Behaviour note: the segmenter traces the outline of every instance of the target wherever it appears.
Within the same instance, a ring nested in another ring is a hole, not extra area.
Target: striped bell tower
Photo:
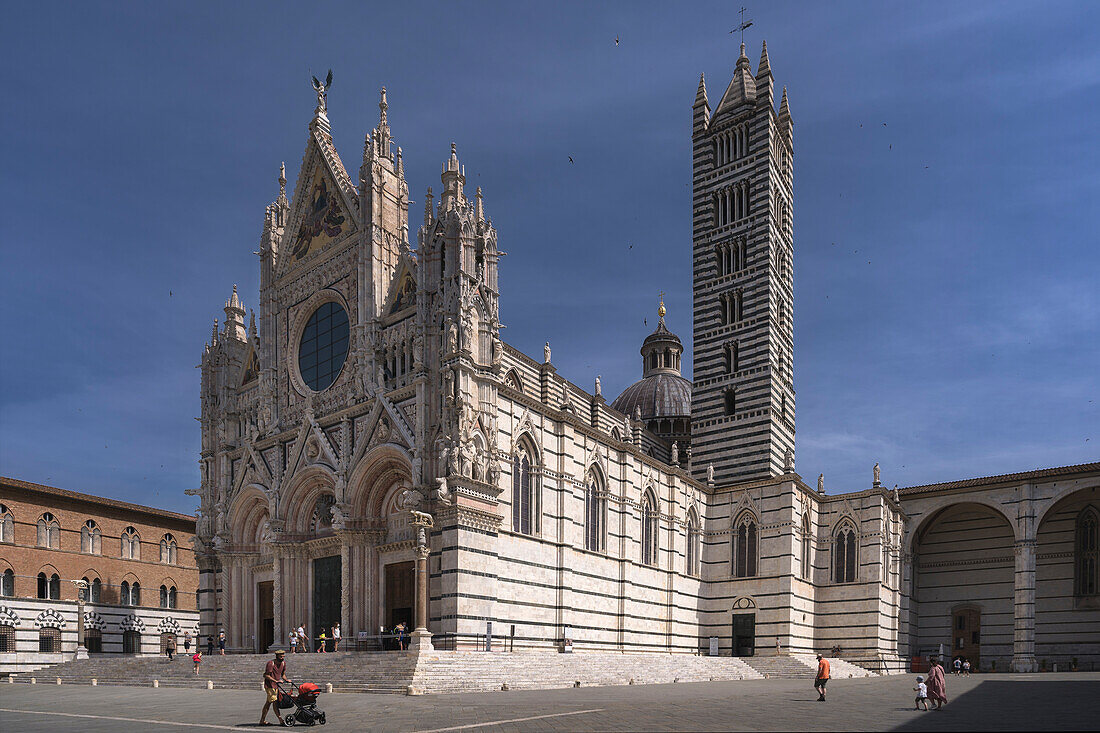
[[[692,466],[695,477],[702,480],[713,465],[715,484],[722,485],[775,476],[793,469],[795,406],[793,381],[793,129],[785,88],[778,112],[774,108],[773,81],[765,42],[758,69],[754,76],[743,43],[732,80],[712,114],[702,77],[693,107],[693,319]]]

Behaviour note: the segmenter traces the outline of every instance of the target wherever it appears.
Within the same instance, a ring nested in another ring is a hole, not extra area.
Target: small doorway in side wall
[[[980,656],[981,610],[973,606],[957,608],[952,613],[952,646],[950,654],[950,660],[945,661],[944,666],[949,670],[953,669],[953,659],[958,658],[969,660],[971,664],[971,670],[979,670]]]
[[[754,656],[755,648],[755,613],[735,613],[733,617],[733,656],[742,657],[749,657]]]

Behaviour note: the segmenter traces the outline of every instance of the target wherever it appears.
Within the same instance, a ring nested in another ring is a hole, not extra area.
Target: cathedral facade
[[[657,328],[641,344],[642,378],[608,404],[597,380],[591,392],[557,374],[548,343],[540,359],[521,353],[501,340],[497,237],[479,187],[470,199],[456,147],[443,162],[438,201],[429,187],[421,220],[412,236],[402,152],[392,141],[384,88],[378,125],[367,134],[357,177],[350,176],[333,144],[324,85],[315,80],[318,100],[292,198],[282,174],[279,195],[263,214],[258,312],[248,317],[235,286],[202,356],[200,505],[196,536],[202,635],[225,629],[231,651],[259,651],[285,644],[291,629],[342,627],[344,637],[371,636],[402,621],[431,631],[417,642],[450,649],[484,646],[487,629],[521,647],[755,655],[824,650],[887,665],[932,649],[956,648],[958,627],[971,658],[1027,670],[1039,665],[1036,643],[1053,658],[1100,658],[1100,615],[1095,576],[1100,464],[902,490],[883,487],[876,467],[869,487],[838,495],[808,484],[795,471],[793,362],[793,124],[785,89],[777,106],[766,45],[755,73],[742,47],[732,80],[712,110],[702,78],[692,108],[693,206],[693,378],[681,376],[682,341],[666,327],[662,303]],[[973,543],[962,556],[943,555],[961,525]],[[1042,638],[1047,624],[1077,624],[1074,639]],[[1043,622],[1043,572],[1054,604]],[[1042,570],[1044,520],[1052,549]]]

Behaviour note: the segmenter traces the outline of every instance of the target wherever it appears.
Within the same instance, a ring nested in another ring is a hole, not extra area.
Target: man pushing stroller
[[[263,676],[263,684],[266,700],[261,715],[260,725],[271,725],[265,720],[269,709],[273,708],[280,725],[285,725],[279,713],[278,701],[279,697],[279,683],[284,681],[291,682],[285,675],[286,670],[285,651],[276,649],[274,659],[267,661]]]

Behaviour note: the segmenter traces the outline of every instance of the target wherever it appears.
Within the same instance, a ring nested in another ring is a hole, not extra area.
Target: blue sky
[[[657,291],[666,291],[671,329],[690,340],[690,114],[699,74],[705,71],[714,103],[736,65],[735,4],[403,3],[40,3],[7,5],[0,40],[5,113],[0,118],[0,473],[35,481],[189,512],[195,504],[182,492],[198,483],[198,364],[204,342],[234,282],[249,308],[257,304],[257,247],[264,206],[276,197],[279,162],[295,182],[314,102],[308,74],[335,70],[329,105],[335,140],[348,169],[357,170],[364,134],[376,123],[378,87],[388,86],[391,127],[404,152],[415,220],[454,140],[471,186],[481,185],[506,257],[500,267],[506,340],[534,356],[549,339],[560,373],[587,388],[599,373],[609,399],[641,375],[637,347],[653,326]],[[795,126],[795,310],[798,470],[809,481],[824,471],[830,492],[866,488],[877,460],[885,483],[906,485],[1098,460],[1100,439],[1100,161],[1096,133],[1100,108],[1100,3],[824,3],[754,6],[746,39],[754,69],[766,38],[777,85],[788,85]]]

